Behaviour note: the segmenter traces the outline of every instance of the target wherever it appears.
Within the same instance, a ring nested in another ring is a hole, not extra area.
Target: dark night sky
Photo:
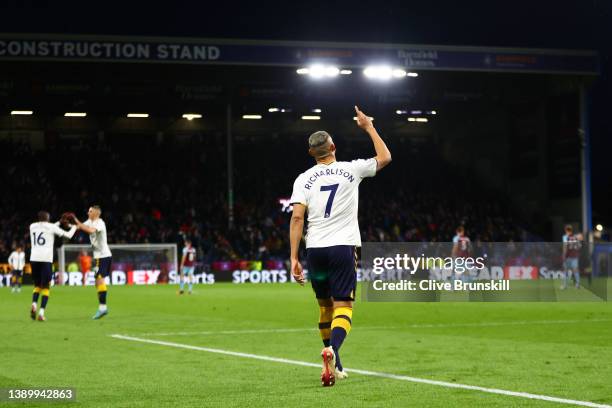
[[[330,40],[468,45],[530,46],[566,48],[602,48],[606,41],[610,42],[612,10],[609,0],[516,0],[511,2],[430,0],[426,1],[330,2],[287,1],[283,2],[191,2],[179,1],[154,3],[104,1],[93,7],[81,2],[14,0],[19,6],[2,6],[2,31],[27,32],[62,32],[103,34],[168,35],[316,40]]]
[[[330,2],[289,1],[283,2],[195,2],[177,1],[154,3],[104,1],[92,6],[87,2],[13,0],[0,6],[0,30],[7,32],[30,32],[210,37],[305,40],[414,43],[425,44],[477,45],[591,49],[601,52],[602,74],[593,87],[592,123],[594,208],[596,213],[610,221],[609,203],[612,198],[612,177],[609,163],[612,150],[612,130],[607,121],[612,93],[612,69],[608,66],[612,55],[612,0],[573,0],[457,1],[427,0]]]

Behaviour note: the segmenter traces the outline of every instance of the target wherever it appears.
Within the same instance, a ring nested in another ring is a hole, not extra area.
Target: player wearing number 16
[[[355,299],[357,248],[361,246],[358,218],[359,184],[364,178],[373,176],[381,169],[391,162],[391,155],[386,145],[374,127],[371,119],[355,106],[357,125],[367,133],[372,141],[376,155],[372,158],[341,162],[336,161],[336,147],[330,135],[324,131],[318,131],[309,136],[309,154],[316,160],[316,165],[299,175],[295,181],[290,202],[294,205],[290,228],[291,258],[291,272],[295,280],[303,285],[304,279],[302,266],[298,258],[299,248],[304,226],[304,217],[307,211],[308,225],[306,243],[308,274],[319,305],[319,328],[324,347],[321,353],[323,364],[321,380],[323,386],[333,386],[336,379],[343,379],[348,376],[340,361],[339,350],[351,328],[353,303]]]
[[[72,238],[76,230],[76,226],[68,224],[68,217],[66,213],[62,217],[62,223],[70,228],[67,232],[59,227],[60,222],[54,224],[49,222],[50,216],[48,212],[41,210],[38,214],[38,221],[31,224],[29,229],[30,231],[31,247],[30,262],[32,270],[32,277],[34,281],[34,286],[30,316],[34,320],[36,317],[37,307],[39,296],[43,296],[38,314],[38,321],[45,321],[45,309],[47,305],[49,296],[50,284],[53,275],[52,268],[55,236],[61,237]]]

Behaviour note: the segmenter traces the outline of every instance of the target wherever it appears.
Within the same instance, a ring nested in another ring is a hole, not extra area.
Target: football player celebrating
[[[18,244],[13,252],[9,255],[8,262],[11,269],[11,292],[21,292],[22,278],[23,270],[25,266],[25,254],[22,245]]]
[[[47,305],[50,292],[50,285],[53,275],[52,268],[55,236],[61,237],[72,238],[76,230],[76,226],[71,225],[69,230],[66,231],[59,227],[59,222],[54,224],[49,222],[50,216],[48,212],[41,210],[38,214],[38,221],[31,224],[29,228],[31,243],[31,247],[30,262],[32,270],[32,277],[34,281],[34,286],[30,316],[32,320],[36,319],[36,313],[39,296],[42,295],[40,307],[38,314],[38,321],[45,321],[45,310]],[[61,221],[65,221],[64,215]]]
[[[100,218],[101,214],[101,207],[98,205],[92,205],[88,211],[88,220],[82,224],[75,216],[74,220],[78,228],[88,234],[93,248],[95,281],[98,297],[99,307],[92,319],[96,320],[101,318],[108,314],[107,301],[107,287],[105,279],[110,275],[112,260],[112,254],[107,242],[107,230],[104,221]]]
[[[347,377],[340,360],[339,350],[351,328],[353,302],[355,298],[356,280],[357,247],[362,246],[358,221],[358,186],[365,177],[371,177],[392,161],[390,151],[372,124],[372,120],[355,106],[358,126],[367,132],[373,143],[376,156],[372,158],[341,162],[336,161],[336,147],[330,135],[324,131],[318,131],[309,136],[309,154],[316,160],[316,165],[299,175],[295,181],[290,202],[294,205],[290,224],[291,272],[295,280],[303,286],[304,280],[303,270],[298,257],[299,247],[303,232],[305,212],[309,213],[306,240],[308,274],[319,305],[319,328],[324,347],[321,353],[323,364],[321,379],[323,386],[334,386],[336,378],[342,379]]]

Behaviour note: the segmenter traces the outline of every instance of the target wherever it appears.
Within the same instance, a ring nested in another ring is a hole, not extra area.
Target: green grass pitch
[[[0,403],[0,406],[81,407],[305,407],[340,406],[396,407],[552,407],[564,404],[355,374],[330,389],[319,386],[320,369],[129,341],[109,337],[114,334],[318,363],[321,344],[317,330],[318,309],[311,289],[291,284],[249,285],[217,284],[197,287],[194,295],[178,297],[174,286],[109,287],[109,316],[99,321],[89,320],[97,308],[94,288],[61,287],[52,289],[45,324],[29,320],[30,287],[15,295],[6,288],[0,289],[0,388],[65,386],[77,389],[77,403]],[[349,372],[353,368],[612,405],[612,305],[608,303],[370,303],[357,301],[354,311],[353,328],[342,349],[342,359]]]

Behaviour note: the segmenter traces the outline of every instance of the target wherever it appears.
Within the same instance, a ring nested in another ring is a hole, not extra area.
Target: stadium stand
[[[196,135],[184,142],[133,135],[115,135],[101,140],[96,138],[56,141],[43,152],[32,150],[28,144],[3,141],[1,149],[12,153],[4,157],[5,172],[0,175],[0,183],[9,191],[0,210],[0,256],[6,258],[17,242],[28,243],[27,228],[31,220],[28,216],[47,208],[55,217],[69,209],[84,218],[87,207],[93,203],[102,205],[113,243],[181,242],[184,236],[191,236],[204,256],[202,261],[247,259],[252,260],[285,259],[288,252],[288,213],[283,211],[279,199],[290,195],[294,177],[312,165],[301,139],[294,138],[282,145],[269,141],[257,143],[247,138],[236,144],[235,173],[235,228],[228,229],[224,143],[219,138]],[[402,175],[392,167],[382,175],[389,183],[362,183],[360,224],[364,241],[450,241],[457,225],[464,223],[473,239],[486,241],[527,240],[531,238],[499,196],[473,183],[469,175],[458,176],[457,170],[437,156],[435,145],[424,145],[416,151],[409,149],[395,150],[396,159],[410,162],[415,175]],[[340,160],[372,154],[364,147],[339,139]],[[439,191],[431,187],[444,178],[454,180],[454,189]],[[402,188],[395,189],[392,180],[403,177]],[[75,242],[87,242],[88,238],[81,233]],[[367,199],[383,195],[384,200]]]
[[[44,151],[34,150],[26,143],[2,141],[1,149],[12,153],[4,157],[5,172],[0,175],[0,182],[8,193],[0,210],[0,256],[6,258],[18,241],[28,244],[27,228],[34,214],[43,207],[56,216],[69,209],[84,219],[87,207],[93,203],[102,204],[112,243],[181,243],[184,236],[192,237],[204,264],[217,260],[285,260],[288,253],[288,213],[282,211],[279,199],[290,195],[294,178],[313,164],[306,154],[303,140],[255,142],[247,138],[236,144],[235,173],[235,228],[228,228],[224,143],[219,137],[196,135],[179,144],[174,138],[164,139],[141,135],[115,135],[104,138],[77,138],[48,143]],[[426,144],[415,148],[394,149],[395,159],[411,163],[412,175],[404,175],[393,166],[377,177],[384,177],[387,182],[375,183],[364,182],[361,194],[360,225],[364,241],[450,241],[458,224],[465,224],[472,239],[486,241],[533,240],[498,193],[485,191],[469,174],[463,174],[440,158],[434,145]],[[338,138],[340,160],[370,156],[368,147]],[[453,188],[442,191],[433,187],[445,179],[453,181]],[[81,233],[74,241],[87,242],[88,238]],[[403,180],[401,188],[394,188],[399,177]],[[370,198],[384,196],[384,200]]]

